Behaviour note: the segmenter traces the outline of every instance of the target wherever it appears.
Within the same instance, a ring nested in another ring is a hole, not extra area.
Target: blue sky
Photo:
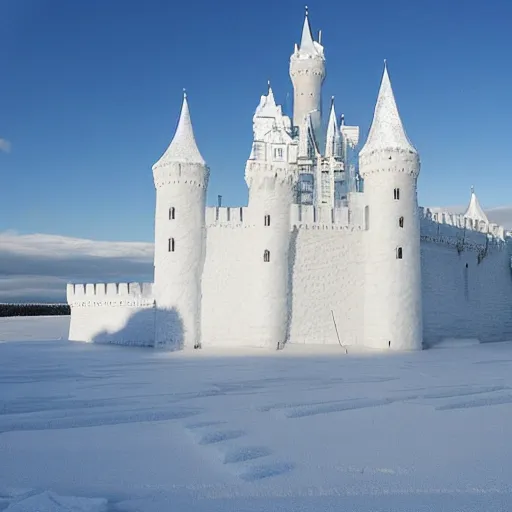
[[[182,88],[187,87],[192,117],[200,149],[211,168],[209,203],[222,193],[226,205],[246,204],[247,192],[243,176],[251,141],[252,115],[269,78],[278,101],[291,113],[291,84],[288,75],[289,56],[301,33],[305,2],[293,0],[211,1],[0,0],[0,138],[11,143],[0,147],[0,232],[43,233],[102,240],[151,242],[153,238],[154,192],[151,167],[170,142],[179,112]],[[314,32],[322,28],[327,62],[324,104],[335,94],[338,113],[344,112],[348,124],[360,124],[364,137],[368,132],[385,57],[407,132],[420,152],[423,166],[419,184],[419,197],[421,205],[457,205],[466,203],[473,183],[484,208],[510,204],[512,177],[510,161],[512,68],[510,63],[512,4],[509,0],[448,0],[414,1],[407,0],[315,1],[308,3]]]

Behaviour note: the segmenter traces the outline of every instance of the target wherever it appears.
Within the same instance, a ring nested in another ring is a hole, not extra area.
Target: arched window
[[[266,250],[264,252],[264,262],[270,262],[270,251]]]
[[[170,252],[174,252],[175,250],[175,242],[174,238],[170,238],[168,241],[168,251]]]
[[[399,259],[403,259],[403,251],[402,247],[398,247],[396,250],[396,258]]]
[[[270,226],[270,215],[265,215],[264,218],[264,226]]]
[[[404,217],[400,217],[399,220],[399,227],[402,228],[404,227]]]
[[[175,209],[174,207],[170,207],[169,210],[169,220],[174,220],[175,218]]]
[[[395,200],[399,200],[400,198],[400,190],[399,188],[395,188],[394,191],[394,198]]]

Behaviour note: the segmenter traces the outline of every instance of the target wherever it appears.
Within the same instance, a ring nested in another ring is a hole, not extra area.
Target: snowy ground
[[[66,331],[67,318],[0,319],[0,402],[0,508],[10,512],[47,511],[205,512],[276,511],[290,512],[349,511],[501,511],[512,509],[512,343],[440,348],[409,354],[346,354],[340,349],[309,353],[287,350],[278,353],[246,352],[230,355],[202,352],[172,354],[145,349],[87,345],[59,340]]]

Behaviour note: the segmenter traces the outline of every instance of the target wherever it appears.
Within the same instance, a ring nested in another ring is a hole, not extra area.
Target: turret
[[[331,99],[331,105],[328,123],[327,125],[326,142],[325,151],[324,155],[326,158],[333,157],[337,158],[341,158],[341,134],[337,123],[334,100],[334,96]]]
[[[173,348],[187,348],[200,346],[201,278],[204,261],[205,231],[205,198],[209,175],[209,170],[197,146],[192,127],[186,93],[184,94],[181,112],[175,135],[167,150],[153,167],[153,171],[156,194],[154,276],[154,291],[157,310],[156,323],[156,345],[168,345]]]
[[[368,138],[359,155],[360,171],[364,184],[366,230],[364,234],[366,253],[364,320],[364,344],[370,347],[397,350],[422,349],[422,317],[419,214],[417,200],[417,179],[420,169],[419,156],[406,134],[399,115],[388,73],[385,67],[372,123]]]
[[[249,203],[247,213],[247,222],[252,228],[251,238],[252,248],[248,265],[253,281],[250,291],[253,295],[254,312],[250,328],[257,345],[274,349],[282,346],[286,340],[290,309],[289,296],[290,205],[294,202],[297,178],[297,140],[291,136],[291,120],[282,114],[281,107],[275,103],[270,85],[268,95],[262,97],[253,119],[254,142],[252,151],[246,166],[245,180],[249,188]]]
[[[304,120],[308,115],[311,115],[313,127],[315,131],[319,131],[321,124],[321,92],[322,84],[325,78],[325,62],[323,46],[318,42],[314,40],[311,30],[307,8],[304,22],[300,46],[296,45],[293,53],[290,59],[290,75],[294,89],[293,124],[300,129],[303,126]]]
[[[478,224],[482,222],[488,225],[489,221],[487,216],[481,207],[478,199],[476,195],[473,187],[471,187],[471,195],[470,202],[466,211],[464,215],[465,218],[468,218]]]

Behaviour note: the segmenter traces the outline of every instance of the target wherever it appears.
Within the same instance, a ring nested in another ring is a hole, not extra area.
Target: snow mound
[[[102,512],[106,511],[107,504],[107,500],[102,498],[89,498],[69,496],[60,496],[53,492],[49,491],[44,492],[26,497],[12,503],[7,508],[4,512],[98,512]]]

